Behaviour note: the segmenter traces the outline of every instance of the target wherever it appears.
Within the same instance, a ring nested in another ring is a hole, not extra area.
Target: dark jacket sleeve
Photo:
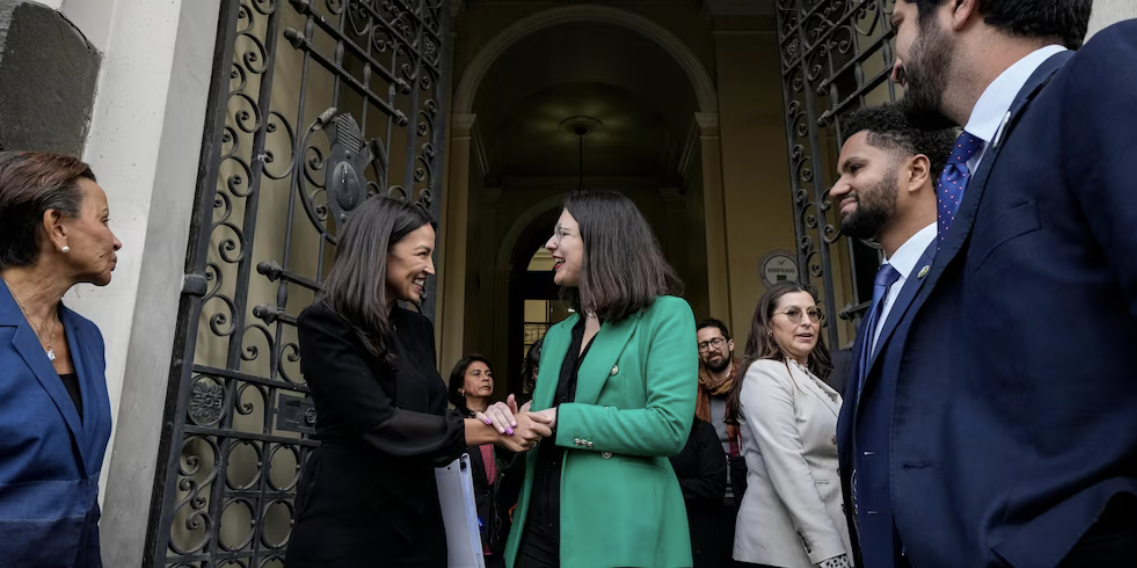
[[[1123,297],[1110,299],[1122,302],[1133,316],[1137,316],[1137,230],[1137,208],[1133,203],[1133,167],[1137,160],[1137,144],[1132,143],[1132,134],[1137,128],[1137,64],[1137,20],[1128,20],[1109,27],[1095,35],[1067,65],[1073,65],[1067,77],[1064,110],[1059,135],[1068,154],[1068,184],[1075,189],[1073,193],[1080,202],[1089,227],[1102,247],[1100,254],[1107,259],[1118,281]]]
[[[727,475],[726,457],[713,426],[703,421],[696,421],[691,434],[691,442],[697,465],[697,475],[680,479],[680,486],[685,500],[689,501],[722,503],[725,498]]]
[[[301,369],[315,396],[323,400],[325,408],[319,412],[331,411],[352,431],[360,436],[365,442],[386,454],[402,457],[425,457],[445,464],[461,455],[465,447],[464,420],[457,411],[449,411],[443,416],[397,408],[390,394],[384,390],[382,383],[394,384],[394,377],[385,377],[385,382],[374,376],[376,372],[391,372],[386,365],[370,365],[372,358],[346,322],[328,308],[318,305],[304,311],[298,319],[298,332],[301,357]]]

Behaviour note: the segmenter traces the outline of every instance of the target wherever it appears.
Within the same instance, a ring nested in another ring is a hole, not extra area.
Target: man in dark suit
[[[922,131],[911,124],[896,103],[857,111],[842,122],[847,136],[839,156],[838,169],[841,175],[829,195],[841,212],[841,232],[850,237],[878,241],[885,256],[875,281],[873,301],[864,317],[850,356],[849,376],[838,426],[840,468],[846,514],[850,522],[850,535],[862,551],[858,564],[874,568],[893,566],[892,522],[888,510],[888,464],[877,456],[887,456],[894,375],[881,376],[877,355],[888,341],[926,274],[936,250],[936,200],[935,181],[950,155],[955,135],[953,130]]]
[[[1137,335],[1137,208],[1132,193],[1137,154],[1137,20],[1106,28],[1082,49],[1091,0],[897,0],[892,19],[897,31],[894,79],[906,85],[910,117],[928,127],[965,126],[937,184],[939,249],[918,293],[879,357],[884,374],[897,377],[890,399],[889,495],[897,546],[904,560],[919,568],[1133,566],[1137,558],[1137,382],[1131,363]],[[862,404],[885,393],[865,391]]]
[[[722,533],[722,518],[727,485],[727,458],[722,451],[714,426],[696,416],[684,449],[678,454],[669,458],[679,482],[686,508],[691,539],[693,563],[693,568],[718,568],[730,562],[731,549],[729,545],[733,543],[733,533],[724,541]]]

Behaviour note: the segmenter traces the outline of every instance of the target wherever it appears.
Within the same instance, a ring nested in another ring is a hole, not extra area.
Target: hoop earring
[[[60,249],[62,253],[67,254],[65,253],[69,253],[70,249],[70,247],[65,245]]]

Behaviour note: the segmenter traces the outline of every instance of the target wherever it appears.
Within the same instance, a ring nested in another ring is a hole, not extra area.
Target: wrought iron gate
[[[315,417],[300,370],[294,317],[310,304],[333,259],[336,229],[367,194],[385,191],[427,201],[438,219],[440,180],[445,119],[442,107],[449,81],[449,0],[223,0],[192,226],[164,424],[147,538],[147,566],[218,568],[282,566],[293,517],[295,492],[302,465],[316,443],[308,437]],[[432,317],[434,283],[421,310]]]
[[[816,287],[827,314],[838,314],[842,320],[851,322],[866,309],[871,301],[872,282],[880,256],[874,246],[840,236],[838,215],[828,200],[828,191],[836,180],[835,169],[841,141],[841,116],[864,105],[896,100],[897,87],[888,80],[892,65],[894,32],[888,20],[895,0],[776,0],[781,66],[799,264],[802,283]],[[838,327],[831,320],[827,326],[829,346],[840,346],[852,340],[851,332],[842,343]]]

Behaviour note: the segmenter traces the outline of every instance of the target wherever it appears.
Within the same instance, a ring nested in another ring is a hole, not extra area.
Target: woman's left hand
[[[476,418],[484,422],[488,425],[492,425],[500,434],[513,435],[513,430],[517,425],[514,409],[516,408],[516,404],[514,396],[510,395],[507,402],[497,402],[487,408],[485,412],[480,412],[476,414]]]

